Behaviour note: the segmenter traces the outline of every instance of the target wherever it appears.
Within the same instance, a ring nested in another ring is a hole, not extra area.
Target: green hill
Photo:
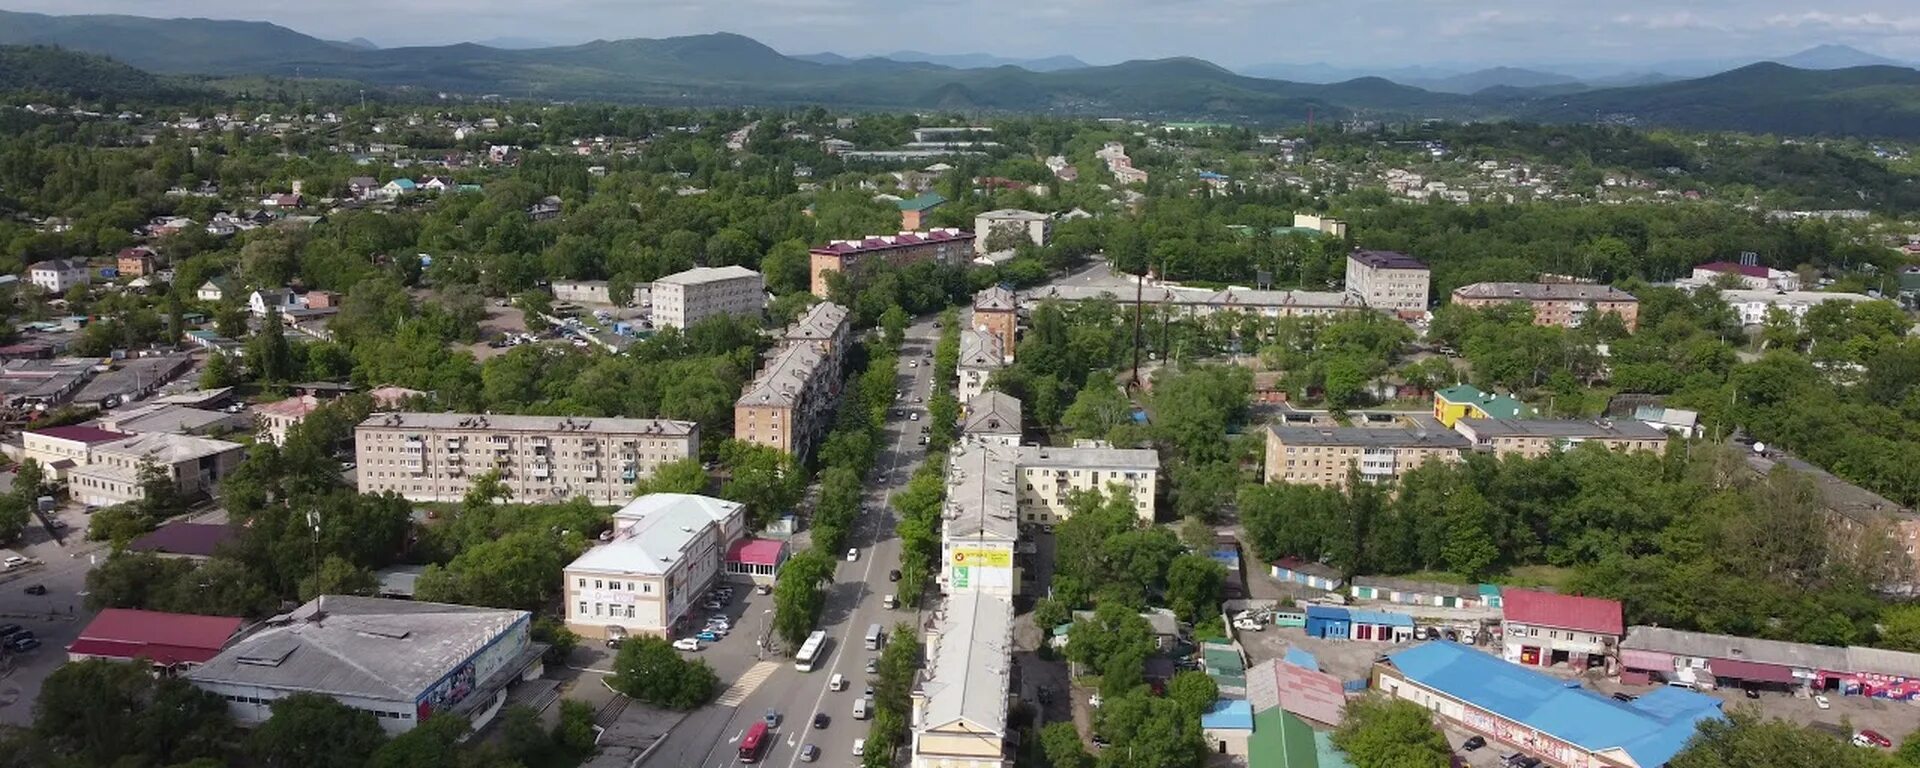
[[[87,100],[147,100],[204,96],[206,92],[196,90],[103,57],[42,46],[0,46],[0,92],[34,91],[60,93]]]
[[[349,46],[327,42],[269,23],[199,19],[161,19],[116,15],[51,16],[43,14],[0,11],[0,45],[49,45],[112,57],[135,67],[164,74],[254,74],[278,61],[293,59],[324,61],[332,54],[342,61],[359,52]]]
[[[1621,121],[1683,128],[1791,134],[1908,137],[1920,136],[1920,71],[1894,66],[1872,66],[1833,70],[1802,70],[1774,63],[1760,63],[1705,78],[1647,86],[1607,89],[1540,99],[1519,104],[1518,115],[1531,119],[1561,122]]]

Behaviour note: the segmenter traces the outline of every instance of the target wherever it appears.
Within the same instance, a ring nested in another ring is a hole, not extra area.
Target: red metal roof
[[[736,542],[730,547],[726,557],[727,562],[739,562],[753,565],[776,566],[780,564],[785,550],[785,543],[777,540],[747,538]]]
[[[233,527],[223,524],[173,522],[162,526],[133,540],[127,547],[131,551],[211,557],[220,546],[235,538],[236,533]]]
[[[1728,677],[1748,681],[1793,684],[1795,679],[1790,668],[1742,660],[1724,659],[1713,659],[1709,663],[1712,673],[1719,677]]]
[[[96,427],[81,425],[70,425],[31,430],[30,433],[53,438],[70,440],[90,444],[107,442],[129,438],[133,435],[110,431]]]
[[[242,619],[234,617],[206,616],[111,608],[102,611],[67,649],[71,654],[130,659],[143,656],[158,664],[202,663],[216,656],[241,627]]]
[[[1503,588],[1501,592],[1504,615],[1507,621],[1531,625],[1572,629],[1616,636],[1624,635],[1624,624],[1621,604],[1617,601],[1599,598],[1558,594],[1515,588]]]
[[[826,246],[811,249],[811,253],[836,254],[860,253],[887,250],[942,242],[969,241],[973,239],[972,233],[963,230],[938,229],[925,232],[908,232],[895,235],[873,236],[861,240],[835,241]]]

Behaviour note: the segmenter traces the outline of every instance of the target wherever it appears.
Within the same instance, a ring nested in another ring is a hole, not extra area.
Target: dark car
[[[44,584],[34,584],[25,588],[26,594],[38,596],[45,595],[49,592],[47,588]]]
[[[0,625],[0,641],[22,632],[25,631],[23,625],[11,624]]]
[[[6,647],[10,650],[17,653],[28,651],[39,647],[41,644],[40,640],[29,633],[24,633],[14,637],[7,641]]]
[[[896,569],[897,570],[890,570],[888,577],[890,582],[897,582],[901,579],[902,575],[901,571]]]
[[[1482,736],[1475,735],[1466,740],[1462,745],[1462,749],[1469,751],[1476,750],[1485,746],[1485,740]]]
[[[1629,702],[1634,701],[1637,697],[1631,694],[1622,692],[1618,692],[1611,695],[1611,697],[1616,700],[1623,702]]]
[[[830,718],[825,712],[815,714],[812,720],[812,727],[816,729],[823,729],[827,728],[830,722]]]
[[[1516,768],[1538,768],[1542,762],[1539,758],[1528,756],[1523,756],[1512,765]]]

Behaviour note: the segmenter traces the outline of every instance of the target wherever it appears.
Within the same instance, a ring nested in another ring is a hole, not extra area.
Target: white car
[[[920,418],[920,414],[916,411],[909,414],[909,420],[917,422]]]
[[[857,561],[859,554],[857,548],[851,548],[847,551],[846,560],[850,562]]]
[[[865,738],[859,738],[855,740],[852,750],[853,756],[859,757],[864,756],[864,748],[866,740]]]
[[[845,689],[848,684],[844,675],[836,672],[830,679],[829,684],[829,689],[837,692]]]
[[[688,637],[676,640],[672,643],[673,649],[684,651],[698,651],[701,647],[697,639]]]
[[[910,360],[908,364],[909,368],[918,368],[918,360]]]
[[[1830,700],[1825,695],[1817,695],[1812,698],[1817,709],[1826,710],[1831,708]]]

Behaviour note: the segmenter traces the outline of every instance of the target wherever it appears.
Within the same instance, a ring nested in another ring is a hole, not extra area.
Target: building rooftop
[[[1353,587],[1374,587],[1407,593],[1478,598],[1481,594],[1479,586],[1441,582],[1424,581],[1384,576],[1356,576],[1349,582]]]
[[[1023,426],[1021,401],[999,390],[986,390],[966,403],[966,416],[962,423],[961,434],[1021,434]]]
[[[1636,408],[1633,415],[1634,419],[1644,422],[1655,422],[1688,428],[1692,428],[1698,423],[1699,415],[1697,411],[1659,406],[1649,405]]]
[[[1483,439],[1501,437],[1535,437],[1577,439],[1617,439],[1664,440],[1668,433],[1637,420],[1600,420],[1596,421],[1545,419],[1493,419],[1465,418],[1456,423]]]
[[[190,433],[234,421],[234,417],[228,414],[180,405],[156,403],[113,412],[101,418],[98,423],[129,433],[165,432],[170,433]]]
[[[1018,209],[998,209],[978,214],[977,218],[999,221],[1046,221],[1051,218],[1048,214]]]
[[[912,198],[900,200],[897,205],[901,211],[926,211],[945,203],[947,199],[943,196],[932,192],[924,192]]]
[[[1342,575],[1340,570],[1324,563],[1305,560],[1297,557],[1287,556],[1274,561],[1272,565],[1281,569],[1309,575],[1322,577],[1339,581]]]
[[[1606,635],[1619,636],[1624,633],[1621,602],[1615,600],[1553,593],[1519,588],[1507,588],[1502,591],[1504,617],[1507,621],[1534,626],[1566,628]]]
[[[1255,712],[1275,707],[1328,726],[1338,726],[1344,718],[1345,692],[1340,679],[1332,675],[1284,660],[1270,659],[1247,670],[1247,698]]]
[[[1517,301],[1583,301],[1638,302],[1637,298],[1630,293],[1605,285],[1581,283],[1516,283],[1491,282],[1466,285],[1455,289],[1452,294],[1457,298],[1476,299],[1509,299]]]
[[[1350,427],[1273,425],[1268,428],[1284,444],[1293,446],[1466,449],[1471,443],[1457,432],[1448,429],[1437,420],[1422,413],[1408,417],[1394,426],[1370,427]]]
[[[800,395],[824,361],[824,357],[809,345],[790,345],[776,352],[766,365],[747,386],[735,406],[760,406],[769,405],[793,407],[798,404]]]
[[[947,496],[943,510],[943,541],[988,539],[1011,542],[1018,538],[1017,483],[1018,450],[1010,447],[975,445],[957,445],[951,450],[947,474]]]
[[[743,538],[730,546],[725,559],[729,562],[737,562],[754,565],[777,566],[786,547],[786,542],[774,539]]]
[[[212,557],[220,547],[237,538],[238,532],[233,526],[221,524],[170,522],[133,540],[127,547],[130,551],[208,557]]]
[[[867,253],[939,243],[954,242],[971,242],[974,234],[955,228],[937,228],[921,232],[904,232],[894,235],[871,236],[858,240],[835,240],[822,247],[811,249],[810,253],[829,255],[841,255]]]
[[[689,437],[697,432],[698,426],[695,422],[649,419],[482,414],[415,412],[376,413],[360,423],[358,428],[445,430],[467,430],[501,432],[533,432],[542,433],[569,432],[587,434],[633,434],[669,437]]]
[[[1454,404],[1471,404],[1494,418],[1514,419],[1532,415],[1534,410],[1521,401],[1508,395],[1484,392],[1470,385],[1463,384],[1439,390],[1435,393],[1438,398]]]
[[[1067,468],[1131,470],[1153,472],[1159,469],[1158,453],[1152,449],[1130,449],[1107,447],[1041,447],[1024,446],[1019,449],[1019,464],[1024,468]]]
[[[312,395],[300,395],[257,406],[253,409],[261,415],[295,419],[301,419],[319,408],[323,403],[320,399]]]
[[[849,312],[846,307],[830,302],[820,302],[812,306],[785,330],[785,340],[789,342],[802,341],[826,341],[835,338],[840,329],[847,324]]]
[[[1880,519],[1891,514],[1902,514],[1909,511],[1900,504],[1870,490],[1846,481],[1819,467],[1793,456],[1769,448],[1766,454],[1749,450],[1744,455],[1750,470],[1764,476],[1778,467],[1807,475],[1814,482],[1826,507],[1838,514],[1862,521]]]
[[[1755,265],[1745,265],[1723,261],[1719,261],[1698,265],[1693,269],[1721,273],[1738,274],[1750,277],[1765,279],[1769,277],[1769,269],[1763,266]]]
[[[1332,746],[1327,733],[1314,730],[1304,721],[1277,707],[1257,712],[1254,717],[1254,734],[1250,737],[1247,764],[1250,768],[1352,768],[1344,755]]]
[[[696,267],[656,279],[654,284],[696,285],[722,281],[761,277],[759,272],[737,265],[715,267]]]
[[[993,333],[973,328],[965,328],[960,333],[960,344],[957,368],[998,368],[1005,365],[1005,352],[1002,347],[1001,337]]]
[[[67,648],[70,653],[115,658],[145,658],[158,665],[199,664],[214,658],[242,626],[243,620],[236,617],[206,616],[130,609],[108,608],[102,610]]]
[[[1632,626],[1619,646],[1624,650],[1639,650],[1700,658],[1736,660],[1801,668],[1848,672],[1848,652],[1846,648],[1696,632],[1649,626]],[[1920,654],[1901,654],[1911,657],[1910,668],[1920,668]]]
[[[375,571],[374,575],[378,582],[378,595],[384,597],[403,598],[410,599],[415,595],[418,578],[424,573],[426,566],[416,565],[395,565]]]
[[[686,554],[686,548],[713,524],[721,524],[744,508],[741,503],[692,494],[658,493],[639,497],[613,514],[614,540],[592,547],[569,565],[565,569],[640,575],[665,576]]]
[[[185,675],[191,682],[253,686],[266,689],[390,700],[412,701],[441,680],[458,665],[517,624],[530,622],[529,612],[344,595],[323,595],[291,612],[270,618],[208,662]]]
[[[1636,765],[1651,767],[1664,765],[1686,745],[1701,720],[1722,718],[1720,701],[1710,696],[1665,686],[1626,703],[1566,681],[1504,661],[1492,655],[1445,641],[1434,641],[1387,655],[1388,662],[1413,682],[1593,752],[1617,749],[1626,753]]]
[[[27,430],[27,434],[88,444],[97,444],[127,439],[133,435],[85,425],[70,425]]]
[[[1829,301],[1840,301],[1852,303],[1874,301],[1873,297],[1857,293],[1839,292],[1763,290],[1741,289],[1723,289],[1718,292],[1721,299],[1730,305],[1735,304],[1757,303],[1784,306],[1813,306]]]
[[[1254,727],[1253,710],[1247,700],[1219,699],[1205,712],[1201,713],[1201,728],[1213,730],[1242,730],[1251,731]]]
[[[964,722],[972,730],[1003,735],[1007,728],[1008,695],[1011,683],[1013,605],[1009,597],[965,590],[949,596],[936,618],[935,629],[939,637],[921,687],[926,699],[920,729],[928,731]]]
[[[1350,254],[1349,258],[1365,266],[1376,269],[1393,269],[1428,270],[1427,265],[1405,254],[1392,251],[1381,251],[1359,250]]]
[[[150,433],[96,446],[96,455],[102,453],[153,459],[157,464],[168,465],[197,460],[233,451],[244,450],[244,446],[237,443],[188,435],[161,433]]]
[[[977,311],[991,311],[1008,312],[1015,311],[1018,306],[1017,298],[1013,291],[999,285],[994,285],[975,294],[973,300],[973,308]]]
[[[1236,286],[1221,290],[1153,285],[1145,287],[1140,293],[1141,301],[1151,304],[1171,304],[1189,306],[1273,308],[1300,307],[1320,309],[1348,309],[1361,310],[1367,308],[1359,300],[1344,293],[1285,290],[1259,290]],[[1039,286],[1023,293],[1024,301],[1037,302],[1050,299],[1071,302],[1103,299],[1127,302],[1134,301],[1135,291],[1132,286],[1088,286],[1055,284]]]

